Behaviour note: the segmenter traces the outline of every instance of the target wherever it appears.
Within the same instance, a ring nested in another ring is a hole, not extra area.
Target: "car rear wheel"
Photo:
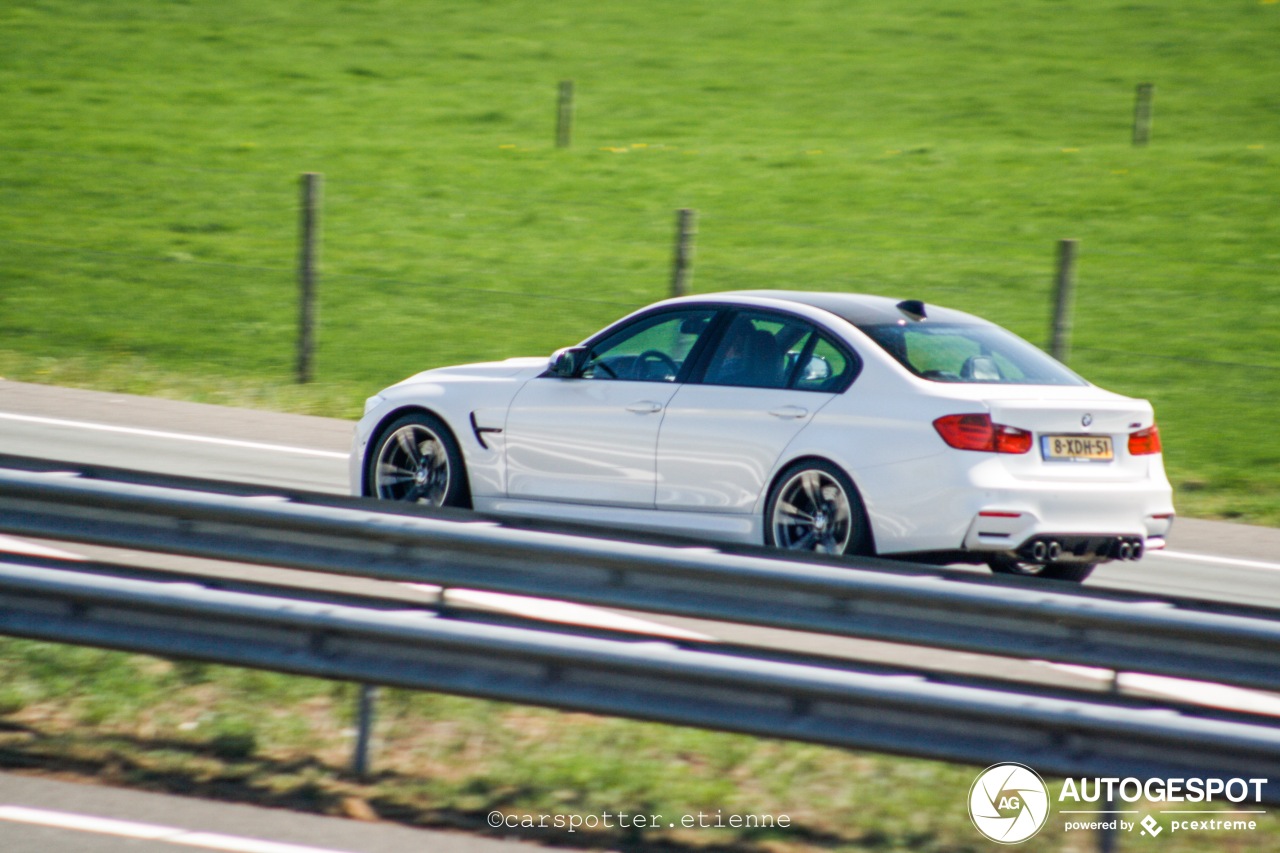
[[[432,506],[469,507],[470,501],[463,460],[455,439],[445,424],[433,415],[419,412],[405,415],[394,421],[382,431],[366,459],[368,493],[375,498]]]
[[[834,465],[820,460],[801,461],[786,470],[770,491],[765,510],[765,539],[767,545],[787,550],[796,550],[830,554],[870,554],[870,537],[863,507],[856,489],[846,474]]]
[[[1074,582],[1080,582],[1086,579],[1096,567],[1096,563],[1059,562],[1037,563],[1023,561],[1009,555],[997,555],[989,558],[988,563],[993,572],[1000,574],[1006,574],[1036,577]]]

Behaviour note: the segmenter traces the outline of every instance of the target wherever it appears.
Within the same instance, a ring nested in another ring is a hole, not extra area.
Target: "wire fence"
[[[297,206],[290,194],[290,179],[274,171],[208,167],[83,153],[0,147],[0,155],[106,162],[154,171],[242,177],[245,181],[231,185],[238,210],[251,209],[283,217]],[[460,213],[503,219],[515,219],[527,216],[527,194],[475,188],[456,189],[446,186],[329,178],[329,184],[345,192],[360,190],[381,190],[374,198],[383,198],[389,192],[410,193],[421,199],[439,202],[437,210],[421,209],[416,213],[425,219],[455,217]],[[965,247],[993,247],[1008,252],[1042,253],[1044,247],[1024,240],[960,237],[922,228],[904,233],[896,221],[891,229],[868,227],[867,223],[844,225],[779,220],[769,222],[770,229],[864,238],[878,234],[909,237],[932,244],[949,244]],[[1141,260],[1193,264],[1211,267],[1251,269],[1280,273],[1280,262],[1229,260],[1194,255],[1129,251],[1103,246],[1091,246],[1084,249],[1092,256],[1127,257]],[[614,216],[630,212],[654,214],[654,204],[630,203],[625,197],[560,199],[542,196],[536,201],[540,210],[558,210],[570,216],[588,209]],[[125,181],[113,189],[113,194],[148,201],[147,189]],[[700,220],[736,222],[731,211],[701,211]],[[246,199],[255,196],[275,197],[273,204],[246,204]],[[100,211],[99,206],[87,205],[62,210],[89,213]],[[671,208],[661,207],[662,216],[669,218]],[[264,186],[254,186],[253,181],[263,182]],[[628,241],[633,245],[642,245],[641,241]],[[959,254],[969,258],[970,251]]]
[[[652,197],[538,197],[534,206],[528,193],[439,184],[342,180],[341,176],[326,183],[319,297],[327,327],[320,348],[351,349],[351,332],[387,342],[407,328],[424,338],[426,320],[406,324],[405,317],[456,319],[459,311],[503,314],[534,329],[506,337],[511,346],[570,342],[612,317],[669,294],[676,232],[675,209]],[[125,327],[95,336],[128,349],[129,330],[186,310],[217,320],[225,311],[227,332],[271,333],[277,361],[288,360],[278,343],[295,335],[299,202],[292,181],[263,170],[210,167],[74,152],[0,148],[0,159],[119,164],[122,172],[86,187],[72,167],[9,192],[11,226],[0,240],[0,259],[10,280],[5,327],[19,347],[59,336],[47,317],[49,303],[70,305]],[[985,313],[1037,342],[1045,339],[1053,276],[1053,245],[1043,240],[948,234],[933,228],[871,221],[855,214],[851,222],[768,220],[728,207],[697,210],[697,238],[687,235],[693,292],[745,288],[881,290],[994,307]],[[1131,313],[1142,296],[1122,289],[1130,267],[1209,271],[1245,282],[1259,293],[1274,292],[1277,265],[1243,259],[1141,252],[1085,242],[1080,249],[1081,289],[1092,313]],[[1264,337],[1242,358],[1228,357],[1230,340],[1195,350],[1155,335],[1108,332],[1100,337],[1082,322],[1077,354],[1126,354],[1159,360],[1273,374],[1280,369],[1280,346]],[[127,292],[126,284],[146,288],[145,312],[111,310],[112,291]],[[1258,324],[1255,305],[1216,307],[1224,323]],[[434,352],[444,362],[454,356],[449,327],[433,330]],[[230,350],[217,348],[215,360],[231,356]],[[81,235],[74,245],[56,235]],[[153,332],[138,338],[144,350]]]

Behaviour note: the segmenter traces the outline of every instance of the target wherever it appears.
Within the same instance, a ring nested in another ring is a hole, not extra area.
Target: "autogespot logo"
[[[1002,763],[988,768],[979,775],[972,785],[969,798],[970,817],[976,828],[988,839],[1003,844],[1015,844],[1031,838],[1044,826],[1048,818],[1050,801],[1047,787],[1041,777],[1031,768],[1015,763]]]

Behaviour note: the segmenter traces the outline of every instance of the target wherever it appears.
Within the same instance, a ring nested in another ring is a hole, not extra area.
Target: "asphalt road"
[[[172,853],[181,849],[245,853],[514,853],[543,849],[537,845],[477,837],[458,833],[420,830],[384,823],[371,823],[250,806],[0,773],[0,849],[7,853]]]

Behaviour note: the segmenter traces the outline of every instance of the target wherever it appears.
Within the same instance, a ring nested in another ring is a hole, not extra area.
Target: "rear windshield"
[[[858,327],[893,357],[918,376],[938,382],[996,384],[1051,385],[1088,385],[1084,380],[1039,349],[1008,331],[993,325],[924,322],[909,324],[878,324]]]

